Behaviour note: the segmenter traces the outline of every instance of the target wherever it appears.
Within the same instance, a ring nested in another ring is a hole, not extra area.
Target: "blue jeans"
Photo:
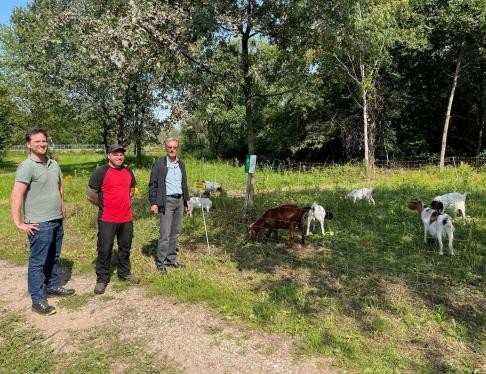
[[[39,230],[29,237],[30,249],[30,254],[28,268],[28,290],[31,296],[33,304],[46,300],[46,288],[53,288],[58,287],[60,283],[57,268],[57,262],[61,252],[62,241],[64,234],[62,219],[44,222],[39,223]]]

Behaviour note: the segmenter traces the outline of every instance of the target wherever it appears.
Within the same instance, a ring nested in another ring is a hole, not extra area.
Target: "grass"
[[[242,166],[234,163],[209,162],[186,157],[190,185],[197,180],[217,180],[229,194],[213,199],[214,210],[205,217],[211,246],[208,254],[201,211],[185,218],[180,243],[179,260],[187,265],[185,269],[171,271],[166,278],[158,278],[153,259],[158,237],[158,221],[150,215],[146,197],[149,168],[135,169],[139,192],[133,203],[135,222],[132,262],[134,272],[142,277],[142,285],[154,295],[171,295],[180,302],[202,303],[228,317],[254,327],[294,335],[303,353],[311,355],[330,355],[337,366],[367,372],[471,372],[485,367],[485,294],[486,218],[484,213],[486,173],[463,165],[439,173],[435,167],[426,167],[419,170],[377,170],[372,180],[367,180],[361,167],[347,165],[296,171],[257,169],[255,206],[248,216],[243,213],[244,190],[246,179]],[[96,209],[83,200],[89,174],[104,158],[98,153],[65,154],[60,152],[57,156],[63,170],[68,214],[65,224],[66,234],[63,249],[63,266],[70,268],[74,277],[79,272],[93,271],[93,261],[96,255]],[[247,225],[267,209],[286,202],[308,207],[315,200],[334,213],[335,219],[326,223],[326,234],[307,237],[307,245],[287,248],[285,236],[280,242],[262,239],[253,243],[246,240]],[[469,191],[466,223],[460,217],[456,221],[455,256],[438,256],[438,246],[431,240],[424,245],[418,215],[405,207],[411,197],[419,197],[429,203],[435,195],[453,191]],[[0,258],[19,264],[26,264],[28,253],[25,237],[14,229],[12,224],[0,225],[0,240],[5,244],[0,251]],[[0,188],[0,215],[9,221],[8,197],[14,178],[15,165],[23,158],[13,153],[8,155],[0,175],[5,182]],[[341,198],[352,189],[372,185],[377,206],[369,206],[365,201],[354,204]],[[88,295],[78,295],[70,307],[77,308],[91,301]],[[146,156],[145,164],[150,165],[156,154]],[[95,360],[94,353],[87,348],[87,357]],[[103,364],[104,356],[95,359]],[[114,288],[124,288],[115,282]]]

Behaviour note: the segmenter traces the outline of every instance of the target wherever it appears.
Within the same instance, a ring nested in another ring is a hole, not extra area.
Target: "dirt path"
[[[133,287],[117,292],[108,287],[104,298],[96,297],[90,298],[86,304],[74,310],[67,309],[59,305],[57,298],[50,299],[50,303],[58,308],[58,314],[49,317],[41,316],[31,312],[30,298],[26,290],[26,268],[16,266],[0,261],[0,304],[8,310],[21,313],[26,316],[28,323],[43,331],[56,352],[68,352],[76,349],[72,344],[71,336],[81,336],[93,329],[106,329],[123,327],[126,332],[122,337],[128,339],[142,339],[147,352],[160,356],[165,356],[171,365],[186,373],[321,373],[336,372],[328,360],[297,356],[294,342],[288,336],[247,329],[227,321],[199,305],[178,304],[167,298],[146,298],[142,287]],[[78,294],[91,293],[95,280],[94,275],[83,275],[75,274],[66,286],[75,288]]]

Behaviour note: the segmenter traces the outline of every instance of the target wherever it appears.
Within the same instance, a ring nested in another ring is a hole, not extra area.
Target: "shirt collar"
[[[42,161],[37,160],[32,157],[30,153],[28,156],[28,159],[33,160],[31,161],[35,162],[39,164],[42,164]],[[52,161],[51,160],[51,159],[46,156],[46,165],[49,166]]]

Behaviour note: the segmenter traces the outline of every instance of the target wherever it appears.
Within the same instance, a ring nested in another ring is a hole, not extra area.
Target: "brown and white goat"
[[[418,212],[424,227],[424,242],[427,243],[427,234],[429,234],[435,238],[436,238],[439,244],[439,255],[443,255],[443,246],[442,239],[447,237],[450,254],[454,255],[453,243],[454,235],[454,227],[452,223],[452,218],[446,214],[440,214],[438,211],[442,210],[441,203],[437,206],[437,210],[426,207],[421,200],[414,198],[409,202],[408,207],[410,209]]]
[[[277,239],[279,229],[289,229],[290,232],[289,247],[292,246],[295,234],[295,228],[298,226],[301,234],[301,241],[304,245],[304,231],[302,219],[304,215],[311,207],[301,208],[295,205],[283,205],[278,207],[269,209],[254,223],[249,226],[248,232],[250,240],[255,240],[259,232],[264,229],[268,229],[267,236],[271,235],[272,231]]]

